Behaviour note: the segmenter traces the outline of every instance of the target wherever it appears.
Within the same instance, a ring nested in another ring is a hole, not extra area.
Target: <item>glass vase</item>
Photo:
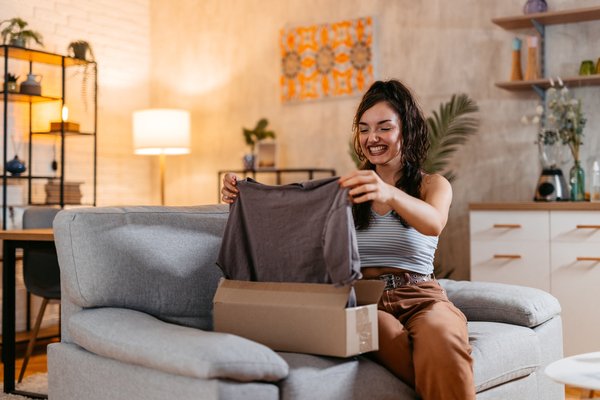
[[[546,12],[547,10],[547,4],[545,0],[527,0],[523,8],[524,15],[525,14],[537,13]]]
[[[576,160],[574,166],[570,170],[570,187],[571,201],[585,201],[585,173],[578,160]]]

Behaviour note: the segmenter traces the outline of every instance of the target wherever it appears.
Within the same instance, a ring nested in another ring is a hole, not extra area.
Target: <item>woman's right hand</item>
[[[231,204],[235,201],[239,192],[236,186],[237,184],[237,176],[232,173],[226,173],[223,178],[223,185],[221,191],[222,196],[222,200],[224,203]]]

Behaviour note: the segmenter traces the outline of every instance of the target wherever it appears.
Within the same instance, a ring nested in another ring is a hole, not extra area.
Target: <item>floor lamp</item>
[[[133,134],[134,150],[135,154],[144,155],[160,155],[160,183],[161,205],[165,205],[165,159],[166,155],[178,155],[190,153],[190,112],[178,109],[148,109],[134,112],[133,117]]]

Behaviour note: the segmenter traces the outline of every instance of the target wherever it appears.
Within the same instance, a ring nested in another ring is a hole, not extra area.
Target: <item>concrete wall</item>
[[[494,82],[507,80],[510,74],[512,38],[517,35],[523,38],[532,31],[506,31],[490,22],[493,17],[520,15],[525,0],[393,0],[364,1],[358,0],[213,0],[209,1],[189,0],[156,0],[151,3],[151,28],[152,60],[150,89],[152,105],[174,105],[191,109],[193,116],[192,155],[169,158],[167,169],[168,201],[177,204],[213,203],[217,201],[217,170],[239,169],[246,149],[241,132],[242,127],[252,127],[260,117],[267,117],[276,133],[279,146],[279,165],[283,167],[333,167],[341,174],[354,168],[346,150],[353,116],[359,97],[284,105],[279,102],[279,75],[281,70],[278,43],[279,31],[282,27],[331,22],[372,15],[376,22],[376,74],[379,79],[400,78],[415,90],[427,115],[455,93],[466,92],[480,105],[481,130],[454,158],[452,165],[458,177],[453,183],[454,199],[448,225],[440,243],[439,257],[445,270],[455,269],[453,277],[461,279],[469,277],[468,204],[472,201],[531,201],[540,170],[535,142],[536,127],[520,123],[522,115],[534,113],[539,98],[533,93],[512,93],[496,88]],[[548,27],[547,32],[548,74],[577,74],[579,60],[599,58],[600,22]],[[588,166],[594,156],[600,156],[600,145],[597,134],[600,124],[598,86],[576,90],[583,101],[588,123],[582,156]],[[600,5],[599,0],[552,0],[549,7],[555,10]]]

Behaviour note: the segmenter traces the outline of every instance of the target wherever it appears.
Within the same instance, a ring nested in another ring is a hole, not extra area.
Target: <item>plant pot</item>
[[[14,92],[12,93],[18,92],[17,87],[17,82],[8,82],[4,84],[4,90],[5,90],[9,92]]]
[[[86,44],[74,43],[70,45],[73,50],[73,57],[81,60],[87,60],[86,55],[87,57],[88,45]]]
[[[245,154],[243,157],[243,166],[245,170],[253,170],[255,169],[255,165],[256,157],[254,154]]]
[[[18,47],[26,48],[26,42],[25,38],[21,37],[16,37],[18,38],[12,38],[10,41],[10,45]]]

